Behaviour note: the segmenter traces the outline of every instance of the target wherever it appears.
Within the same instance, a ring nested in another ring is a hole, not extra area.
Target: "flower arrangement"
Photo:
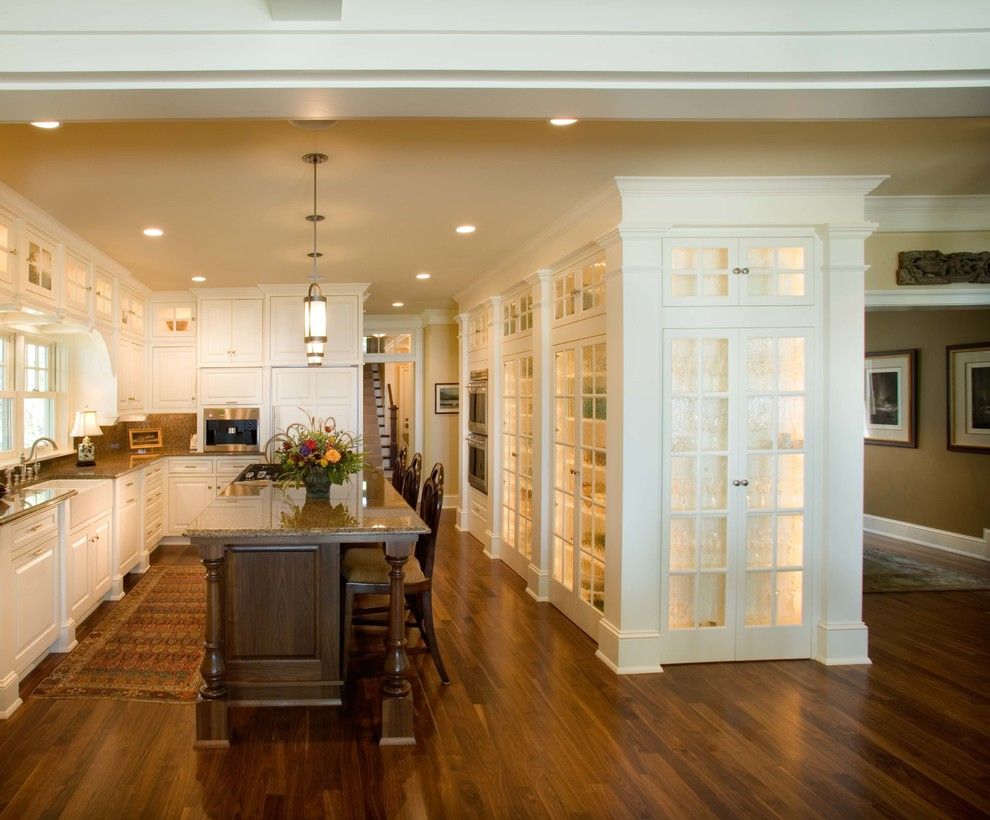
[[[365,463],[363,454],[360,450],[360,437],[338,430],[334,418],[322,419],[308,414],[308,424],[295,423],[288,426],[284,433],[277,434],[276,439],[281,442],[275,453],[281,466],[280,483],[298,486],[305,483],[308,497],[326,497],[331,484],[343,484],[350,475],[361,471]]]

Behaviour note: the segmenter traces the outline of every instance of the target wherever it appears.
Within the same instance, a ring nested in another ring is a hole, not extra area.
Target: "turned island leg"
[[[223,604],[224,558],[203,559],[207,589],[206,602],[206,624],[203,659],[200,668],[202,679],[196,709],[196,737],[194,748],[229,747],[227,688],[224,679],[225,669],[223,635]]]
[[[403,568],[408,559],[408,554],[390,555],[386,550],[386,560],[389,565],[390,590],[388,635],[386,639],[385,678],[382,701],[382,724],[380,745],[415,745],[413,725],[413,702],[410,683],[408,679],[409,662],[405,649],[407,643],[405,631],[405,604]]]

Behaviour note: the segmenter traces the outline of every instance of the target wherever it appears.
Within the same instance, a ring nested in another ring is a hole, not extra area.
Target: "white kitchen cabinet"
[[[139,411],[145,408],[145,352],[143,344],[129,339],[117,338],[117,371],[118,411]]]
[[[331,416],[336,423],[337,428],[350,433],[357,433],[361,398],[358,389],[358,369],[354,367],[338,367],[320,368],[272,368],[272,400],[274,429],[278,431],[285,430],[287,425],[297,422],[307,423],[307,414],[326,419]]]
[[[140,560],[144,543],[141,523],[142,503],[142,474],[140,470],[135,470],[114,479],[114,502],[113,517],[114,521],[113,546],[114,561],[111,590],[112,598],[117,599],[123,595],[123,577],[135,567]]]
[[[810,401],[812,334],[811,329],[703,329],[668,330],[664,334],[663,467],[661,513],[664,524],[662,551],[666,582],[662,591],[663,633],[665,662],[690,662],[808,657],[811,638],[809,569],[811,500],[813,406]]]
[[[14,559],[11,610],[14,626],[14,663],[16,672],[21,673],[43,654],[56,639],[58,630],[58,588],[57,562],[58,536],[50,536],[41,542],[37,542]]]
[[[22,267],[21,290],[35,299],[55,304],[56,276],[55,270],[57,247],[57,241],[29,225],[26,237],[27,255]]]
[[[204,299],[199,302],[199,348],[200,364],[261,364],[263,348],[263,299],[242,298],[238,299]]]
[[[556,274],[552,282],[552,324],[556,326],[577,321],[595,315],[603,313],[605,309],[605,273],[606,263],[603,255],[599,253],[572,265]]]
[[[80,256],[70,251],[66,251],[65,258],[63,285],[63,306],[66,312],[81,320],[85,321],[89,319],[91,311],[92,295],[92,267],[90,263]]]
[[[151,353],[151,412],[194,412],[196,407],[197,386],[196,348],[192,346],[177,347],[171,346],[154,346]]]
[[[0,287],[8,291],[13,291],[16,286],[16,272],[18,231],[16,218],[10,213],[0,209]]]
[[[217,479],[213,474],[207,475],[168,475],[168,524],[167,531],[169,535],[179,536],[195,518],[216,496]]]
[[[154,302],[151,306],[151,336],[156,339],[171,340],[195,339],[196,333],[196,306],[194,302]]]
[[[113,275],[96,266],[93,279],[93,315],[96,320],[111,323],[114,319],[114,292],[116,283]]]
[[[524,355],[503,361],[503,378],[502,493],[502,544],[517,551],[526,562],[532,559],[533,511],[533,443],[534,393],[534,359],[532,355]]]
[[[800,305],[810,305],[815,300],[814,253],[812,238],[805,236],[783,237],[748,237],[686,236],[663,239],[663,304],[671,306]]]
[[[199,404],[206,407],[234,405],[261,406],[263,395],[262,368],[202,368],[199,372]]]
[[[304,307],[302,297],[294,296],[272,296],[269,303],[269,359],[273,364],[302,365],[306,364],[304,337]],[[325,365],[346,364],[359,361],[360,357],[358,327],[360,312],[360,299],[354,295],[327,294],[327,339],[323,360]]]
[[[142,521],[143,541],[141,558],[136,571],[143,573],[150,567],[150,554],[156,549],[165,533],[165,501],[164,460],[158,460],[145,467],[143,471],[142,487],[143,509]]]
[[[71,619],[76,626],[97,606],[112,584],[112,517],[110,511],[73,527],[67,539],[66,572],[65,620]]]
[[[145,302],[144,298],[132,290],[125,288],[120,289],[120,327],[121,331],[143,339],[145,328]]]

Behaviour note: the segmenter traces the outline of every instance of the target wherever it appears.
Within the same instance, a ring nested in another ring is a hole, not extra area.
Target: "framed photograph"
[[[131,450],[162,447],[163,443],[162,438],[162,430],[159,428],[142,428],[128,430],[129,442],[129,446]]]
[[[917,421],[917,378],[918,350],[908,350],[867,353],[865,361],[865,443],[869,444],[915,448]]]
[[[460,393],[458,383],[435,383],[435,414],[455,414],[459,412],[459,399]]]
[[[949,450],[982,453],[990,453],[990,342],[972,344],[947,346],[947,445]]]

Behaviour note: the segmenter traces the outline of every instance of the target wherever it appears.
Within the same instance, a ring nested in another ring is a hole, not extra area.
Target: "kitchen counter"
[[[24,490],[13,493],[9,493],[0,500],[0,525],[7,524],[39,511],[67,500],[71,497],[77,495],[77,491],[72,489],[34,488],[28,486]]]
[[[46,462],[42,462],[41,477],[27,486],[54,479],[114,479],[167,457],[238,457],[245,456],[262,458],[261,451],[230,453],[203,452],[174,449],[141,453],[127,451],[120,451],[99,455],[95,465],[87,467],[79,467],[70,461],[46,467]]]
[[[234,706],[340,705],[341,701],[341,554],[349,545],[379,546],[389,567],[389,614],[382,702],[381,743],[385,745],[413,745],[413,707],[406,652],[403,566],[413,552],[419,536],[430,530],[377,469],[367,468],[324,499],[306,499],[304,489],[284,488],[262,480],[229,484],[190,525],[185,533],[198,551],[206,571],[206,631],[201,684],[196,712],[196,748],[229,746],[228,708]]]

